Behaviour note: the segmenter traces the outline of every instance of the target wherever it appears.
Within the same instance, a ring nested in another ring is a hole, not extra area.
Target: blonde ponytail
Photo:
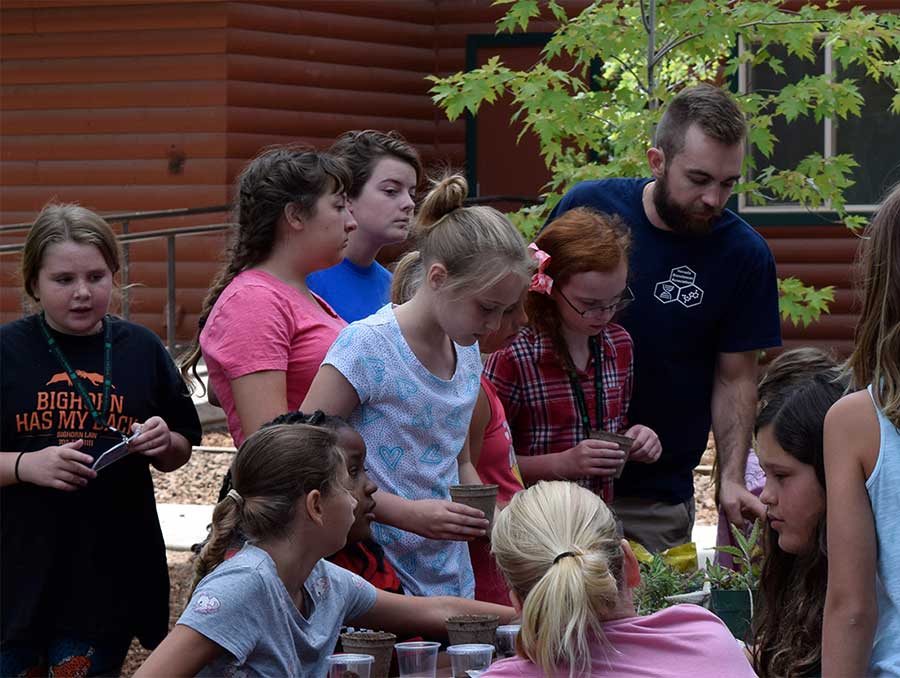
[[[599,497],[574,483],[557,481],[543,482],[515,495],[507,508],[500,513],[492,533],[492,553],[511,588],[524,601],[519,646],[521,652],[548,676],[567,668],[570,676],[589,674],[591,658],[590,643],[592,636],[603,641],[602,620],[617,606],[623,573],[623,557],[612,514]]]
[[[439,263],[446,268],[448,275],[447,292],[461,296],[476,294],[495,284],[512,272],[521,276],[523,282],[530,279],[534,264],[522,236],[503,214],[488,206],[464,206],[468,190],[466,179],[458,174],[451,174],[434,181],[421,206],[412,228],[412,235],[419,253],[423,274],[434,263]]]

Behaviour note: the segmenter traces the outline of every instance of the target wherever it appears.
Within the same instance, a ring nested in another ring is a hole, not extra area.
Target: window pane
[[[857,183],[845,190],[846,204],[859,205],[874,205],[893,184],[900,180],[900,116],[889,112],[893,93],[890,86],[883,80],[877,83],[868,78],[862,66],[854,65],[840,71],[840,78],[854,78],[865,100],[861,116],[835,120],[835,153],[851,153],[860,166],[854,169],[853,177]]]
[[[824,123],[817,123],[813,117],[802,116],[789,123],[780,117],[773,122],[771,130],[777,139],[772,155],[767,158],[757,150],[752,151],[757,170],[763,169],[771,165],[780,170],[796,168],[797,163],[812,152],[824,153]],[[817,50],[815,62],[803,60],[795,56],[789,56],[785,48],[771,46],[768,52],[781,60],[786,74],[782,75],[774,72],[766,65],[755,66],[749,70],[748,86],[750,91],[770,93],[778,92],[787,85],[799,82],[805,75],[816,75],[824,72],[824,57],[823,50]],[[768,206],[790,205],[795,203],[773,201],[764,203]]]

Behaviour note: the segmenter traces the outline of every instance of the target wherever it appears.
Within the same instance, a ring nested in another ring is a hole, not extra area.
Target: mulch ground
[[[185,466],[172,473],[160,473],[153,471],[157,503],[212,504],[216,501],[223,476],[231,463],[232,455],[225,452],[196,452]],[[193,576],[192,553],[168,550],[167,554],[171,586],[170,595],[170,628],[176,622],[188,600]],[[695,472],[696,522],[700,524],[716,524],[717,518],[711,476]],[[131,676],[150,653],[134,641],[124,664],[122,676]],[[204,435],[202,445],[212,447],[230,447],[233,443],[227,432],[213,431]],[[715,452],[711,438],[700,465],[711,465]]]

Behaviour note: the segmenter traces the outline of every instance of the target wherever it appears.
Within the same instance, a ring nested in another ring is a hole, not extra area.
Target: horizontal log
[[[197,288],[206,290],[219,268],[219,264],[215,262],[193,262],[188,266],[176,266],[176,273],[177,283],[180,289]],[[131,269],[131,281],[140,283],[148,288],[165,288],[167,277],[167,265],[165,261],[141,261],[135,263]]]
[[[319,86],[366,91],[380,91],[409,94],[425,94],[431,85],[424,77],[428,74],[422,70],[407,70],[390,67],[380,68],[362,64],[341,64],[246,54],[227,54],[228,77],[234,80],[243,80],[305,86]]]
[[[209,159],[226,157],[226,150],[231,137],[224,132],[218,133],[182,133],[176,132],[121,134],[84,134],[80,133],[66,134],[25,134],[5,137],[0,145],[0,158],[5,161],[72,161],[115,160],[124,159],[145,160],[169,158],[172,153],[182,154],[188,159]]]
[[[860,240],[852,237],[842,238],[812,238],[795,237],[771,239],[767,241],[777,262],[781,263],[796,262],[807,262],[852,263],[855,259]]]
[[[170,108],[90,109],[35,111],[8,111],[0,119],[0,129],[4,135],[65,134],[158,133],[177,132],[181,133],[194,132],[208,133],[225,131],[226,107],[187,108],[174,107]]]
[[[160,56],[82,57],[47,59],[21,59],[0,61],[0,81],[7,85],[55,83],[129,82],[214,80],[224,80],[226,76],[226,54],[180,54],[173,56]]]
[[[777,274],[780,278],[795,277],[807,284],[819,287],[830,285],[847,288],[851,286],[851,268],[848,264],[828,263],[776,263]]]
[[[405,119],[358,113],[353,114],[343,113],[296,112],[235,106],[228,109],[228,132],[234,132],[288,135],[292,134],[334,138],[346,130],[371,128],[384,129],[402,129],[408,140],[415,143],[434,139],[434,122],[429,119]]]
[[[98,160],[70,161],[0,162],[0,176],[4,185],[10,186],[103,185],[116,186],[139,185],[201,185],[224,183],[226,175],[225,159],[198,159],[173,156],[169,158],[163,157],[155,160]]]
[[[292,8],[267,6],[260,4],[245,4],[236,3],[228,5],[228,26],[234,28],[307,36],[323,37],[344,40],[385,43],[417,47],[431,48],[434,36],[433,27],[426,24],[416,24],[405,19],[395,20],[357,15],[343,15],[325,11],[312,11],[300,5]]]
[[[190,29],[226,26],[226,13],[221,4],[183,2],[175,11],[158,3],[138,6],[114,6],[107,3],[103,6],[68,8],[42,6],[33,4],[31,9],[6,9],[0,29],[1,34],[32,33],[65,33],[99,31],[124,31],[154,29]]]
[[[401,68],[411,70],[422,69],[424,73],[432,67],[434,52],[429,48],[422,48],[319,37],[298,36],[240,29],[228,29],[228,52],[346,64],[365,64],[377,67]]]
[[[9,111],[16,110],[54,110],[120,108],[132,110],[138,108],[202,107],[227,105],[227,90],[225,81],[207,81],[159,82],[153,83],[143,82],[68,84],[13,85],[4,87],[0,109]]]
[[[847,238],[849,232],[847,228],[841,225],[813,225],[809,226],[773,226],[759,227],[755,229],[767,240],[779,238]],[[817,221],[815,215],[810,215],[811,223]],[[821,224],[820,219],[817,224]]]
[[[309,10],[356,16],[365,16],[377,18],[406,21],[432,26],[434,21],[436,3],[432,0],[392,0],[388,2],[362,2],[358,0],[304,0],[303,7]],[[295,9],[297,5],[296,0],[282,0],[280,1],[270,1],[265,4],[290,9]]]
[[[788,339],[783,342],[783,346],[778,349],[768,349],[766,357],[768,362],[769,361],[786,350],[811,346],[832,353],[837,359],[842,360],[846,358],[852,352],[854,344],[852,339],[833,339],[819,340],[797,339]]]
[[[786,339],[802,339],[806,338],[811,340],[852,339],[858,316],[854,314],[839,314],[829,313],[820,315],[819,320],[805,327],[801,324],[795,327],[791,322],[783,322],[782,327],[782,336]]]
[[[396,94],[388,92],[363,92],[346,89],[296,86],[259,82],[251,82],[230,80],[227,84],[227,98],[229,106],[286,110],[294,112],[347,113],[359,111],[370,111],[380,117],[426,119],[433,118],[435,110],[430,98],[425,95]]]
[[[5,36],[0,43],[0,59],[30,59],[43,58],[115,56],[224,53],[226,48],[226,28],[209,28],[208,29],[112,31],[101,31],[78,33],[52,33]]]
[[[62,202],[77,202],[96,211],[135,211],[187,207],[198,207],[222,204],[227,201],[226,187],[219,185],[195,185],[191,186],[128,186],[112,190],[105,186],[0,187],[0,203],[8,210],[37,212],[50,198]]]

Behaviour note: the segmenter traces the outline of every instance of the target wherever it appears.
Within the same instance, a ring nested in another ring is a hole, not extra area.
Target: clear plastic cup
[[[497,627],[495,643],[498,658],[505,658],[515,656],[516,652],[516,639],[520,630],[520,625],[514,624],[512,625],[502,625]]]
[[[464,644],[462,645],[454,645],[447,648],[447,652],[451,660],[452,674],[454,678],[467,678],[469,670],[484,670],[490,666],[495,646],[488,644]]]
[[[358,654],[341,653],[328,656],[328,678],[370,678],[371,667],[374,661],[374,657],[370,655]]]
[[[394,646],[397,654],[400,678],[435,678],[438,652],[441,643],[435,642],[420,641],[399,643]]]

